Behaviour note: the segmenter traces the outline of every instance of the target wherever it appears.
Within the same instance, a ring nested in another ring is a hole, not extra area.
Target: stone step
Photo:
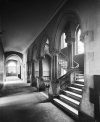
[[[79,108],[79,106],[80,102],[76,100],[62,94],[60,96],[59,94],[60,100],[73,107],[77,109]]]
[[[84,80],[84,74],[76,74],[75,79],[78,80]]]
[[[68,91],[69,90],[73,92],[81,95],[82,93],[82,89],[81,89],[74,87],[68,87]]]
[[[75,93],[71,91],[65,90],[63,90],[63,93],[68,96],[76,100],[80,101],[82,97],[82,95]]]
[[[84,79],[77,79],[76,81],[84,82]]]
[[[75,77],[76,81],[77,80],[85,79],[83,77]]]
[[[84,76],[84,74],[76,74],[76,76]]]
[[[75,83],[84,85],[84,80],[80,79],[77,79],[75,82]]]
[[[82,89],[84,86],[83,84],[82,84],[75,83],[71,84],[71,86]]]
[[[65,103],[60,100],[56,98],[54,99],[53,99],[56,104],[57,104],[66,111],[75,117],[78,118],[78,110]]]
[[[83,76],[81,75],[76,75],[77,78],[84,78],[84,74]]]

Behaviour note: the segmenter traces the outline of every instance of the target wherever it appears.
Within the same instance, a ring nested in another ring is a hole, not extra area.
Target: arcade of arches
[[[4,82],[9,82],[9,78],[17,78],[22,82],[29,83],[31,87],[36,87],[38,92],[42,90],[43,92],[47,88],[49,88],[49,95],[53,102],[58,102],[58,107],[60,103],[59,100],[63,101],[69,97],[74,100],[78,101],[76,106],[67,101],[70,106],[74,106],[76,113],[75,118],[78,113],[80,121],[92,122],[95,118],[95,122],[99,122],[100,120],[99,113],[100,115],[100,82],[99,84],[100,76],[100,54],[99,56],[100,44],[100,17],[98,13],[100,13],[100,1],[99,3],[99,8],[97,4],[89,0],[86,5],[86,1],[81,3],[77,0],[80,4],[74,3],[76,2],[70,1],[66,2],[60,10],[56,14],[43,30],[37,37],[23,53],[15,52],[5,52],[1,46],[0,49],[0,83],[2,87]],[[73,97],[78,89],[78,97],[80,98]],[[95,6],[96,12],[94,12],[93,5]],[[68,95],[61,99],[60,97],[66,95]],[[81,84],[78,84],[79,80],[80,79]],[[70,92],[74,92],[71,94],[70,96]],[[63,93],[68,90],[65,94]],[[72,113],[73,116],[73,112],[68,112]],[[84,118],[83,120],[80,118]],[[100,0],[95,0],[98,1]]]

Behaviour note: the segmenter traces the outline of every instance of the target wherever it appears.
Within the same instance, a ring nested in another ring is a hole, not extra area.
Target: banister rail
[[[60,51],[59,55],[63,56],[63,57],[66,61],[68,59],[67,56]],[[72,68],[79,68],[79,63],[77,63],[74,59],[73,61],[76,65],[76,66]]]
[[[67,69],[66,67],[67,73],[57,79],[56,82],[59,83],[61,89],[66,89],[66,87],[70,85],[70,74],[75,72],[79,71],[79,63],[77,63],[74,59],[73,62],[73,66],[69,68],[71,69]],[[60,60],[63,60],[67,62],[68,58],[66,55],[61,52],[60,51],[59,56]]]
[[[58,80],[64,79],[65,78],[72,73],[79,70],[78,68],[71,68],[66,74],[57,79]]]
[[[77,62],[73,60],[73,62],[77,65],[73,68],[79,68],[79,63],[77,63]]]
[[[61,77],[57,79],[57,83],[59,83],[60,87],[60,89],[65,90],[67,87],[68,86],[71,84],[70,79],[70,74],[74,72],[79,71],[79,69],[77,68],[73,68],[69,70],[66,74]]]
[[[63,79],[70,75],[72,73],[79,70],[79,64],[75,61],[73,59],[73,62],[77,65],[72,67],[67,71],[68,72],[56,80],[59,81],[60,79],[60,82],[62,78]],[[61,52],[58,54],[62,55],[65,59],[67,59],[67,56],[65,55]],[[66,61],[67,61],[68,60],[66,60]]]
[[[64,56],[62,57],[67,60],[67,56],[60,51],[59,54],[60,56]]]

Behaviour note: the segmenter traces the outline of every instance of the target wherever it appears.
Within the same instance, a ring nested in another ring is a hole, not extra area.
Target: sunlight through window
[[[9,61],[7,68],[8,66],[8,73],[16,73],[17,71],[16,70],[17,66],[15,62],[11,61],[10,63]]]
[[[77,36],[76,49],[77,50],[76,54],[83,54],[84,52],[84,44],[80,39],[81,33],[81,29],[78,29],[77,34]]]
[[[8,63],[8,67],[16,67],[16,63],[12,61]]]
[[[65,48],[66,46],[67,48],[67,44],[65,40],[66,40],[66,34],[64,32],[61,36],[61,49]]]
[[[46,53],[49,53],[49,40],[47,39],[44,49],[45,54]]]

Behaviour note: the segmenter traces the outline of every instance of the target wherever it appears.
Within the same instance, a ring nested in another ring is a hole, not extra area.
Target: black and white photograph
[[[0,122],[100,122],[100,0],[0,0]]]

